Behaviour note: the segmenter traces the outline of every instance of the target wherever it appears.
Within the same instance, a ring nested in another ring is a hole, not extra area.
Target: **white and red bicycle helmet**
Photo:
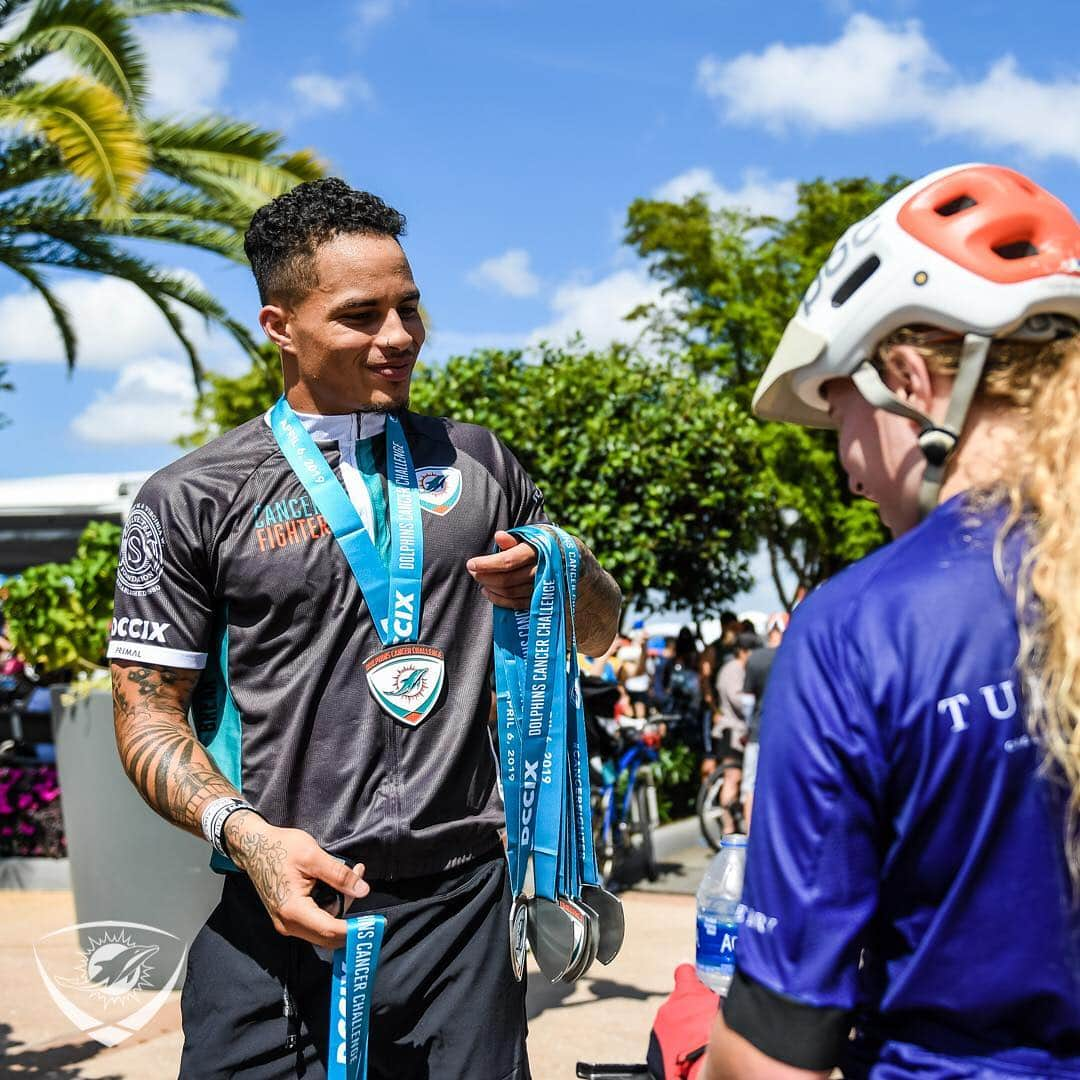
[[[1000,338],[1049,339],[1080,327],[1080,225],[1062,202],[1021,174],[1000,166],[969,164],[940,170],[912,183],[843,234],[803,297],[758,385],[752,406],[760,417],[818,427],[832,426],[820,387],[829,379],[848,376],[870,403],[916,421],[921,427],[920,443],[929,463],[920,499],[924,513],[936,503],[948,456],[956,445],[992,341]],[[894,330],[919,323],[963,335],[965,343],[947,416],[940,424],[894,397],[871,364],[877,345]]]

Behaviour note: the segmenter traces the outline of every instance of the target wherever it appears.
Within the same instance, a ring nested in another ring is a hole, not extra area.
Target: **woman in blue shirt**
[[[715,1027],[704,1072],[708,1080],[827,1077],[838,1064],[848,1079],[1080,1077],[1080,838],[1080,262],[1080,227],[1063,203],[1008,168],[974,165],[942,170],[909,186],[844,234],[801,302],[757,390],[754,409],[765,418],[838,428],[841,460],[853,490],[873,499],[896,540],[822,586],[794,614],[765,696],[760,761],[735,978]]]

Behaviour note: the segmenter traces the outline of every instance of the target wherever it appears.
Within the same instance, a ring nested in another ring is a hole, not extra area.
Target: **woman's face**
[[[881,520],[895,538],[913,527],[919,522],[918,495],[926,460],[917,442],[918,428],[914,422],[876,408],[866,401],[849,377],[828,381],[825,389],[830,415],[838,427],[840,460],[852,491],[876,503]]]

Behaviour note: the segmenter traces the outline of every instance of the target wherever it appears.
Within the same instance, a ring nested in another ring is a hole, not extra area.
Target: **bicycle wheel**
[[[656,881],[659,875],[654,849],[653,836],[656,814],[656,796],[651,773],[646,776],[640,776],[634,792],[632,808],[633,826],[637,836],[643,871],[649,881]]]
[[[605,830],[605,822],[613,794],[611,788],[605,788],[600,792],[594,795],[592,801],[592,813],[594,848],[600,882],[605,888],[609,887],[614,875],[615,865],[615,845],[612,830]]]
[[[696,802],[696,808],[702,835],[713,851],[719,851],[724,830],[724,825],[720,801],[720,794],[724,779],[724,772],[722,768],[718,768],[705,779],[699,789]]]

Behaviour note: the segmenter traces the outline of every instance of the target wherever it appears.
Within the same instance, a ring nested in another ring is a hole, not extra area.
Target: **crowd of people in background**
[[[788,624],[787,612],[771,613],[761,626],[728,610],[721,615],[719,637],[706,645],[689,626],[682,627],[676,636],[651,636],[642,622],[635,623],[631,633],[618,636],[603,657],[587,658],[582,672],[594,686],[603,682],[613,691],[606,697],[593,698],[607,703],[616,719],[654,717],[664,724],[666,741],[687,746],[697,756],[703,780],[718,768],[725,770],[721,797],[725,832],[742,831],[749,827],[755,782],[762,699],[774,656]]]

